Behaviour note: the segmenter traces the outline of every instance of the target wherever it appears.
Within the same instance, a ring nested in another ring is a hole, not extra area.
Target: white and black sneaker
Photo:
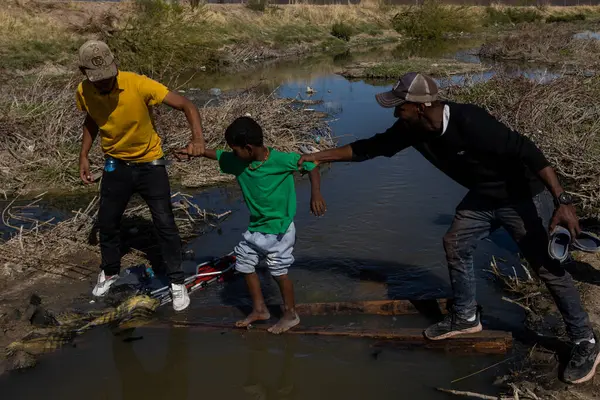
[[[570,359],[567,364],[563,376],[564,381],[574,384],[579,384],[587,381],[593,378],[597,368],[600,363],[600,342],[595,334],[593,340],[586,340],[574,345]]]
[[[119,276],[119,275],[106,276],[104,272],[105,271],[101,271],[98,277],[97,283],[94,288],[92,292],[93,296],[99,297],[104,296],[109,290],[111,286],[115,283]]]
[[[427,339],[434,340],[441,340],[450,338],[455,336],[480,332],[482,331],[482,325],[481,325],[479,312],[477,312],[473,321],[461,318],[454,313],[450,313],[440,322],[431,326],[424,331],[424,335]]]
[[[174,311],[181,311],[187,308],[190,304],[190,300],[187,288],[186,288],[185,284],[171,284],[171,291],[173,306]]]

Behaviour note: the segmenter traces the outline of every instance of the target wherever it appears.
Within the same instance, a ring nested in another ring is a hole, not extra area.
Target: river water
[[[288,336],[276,337],[265,334],[211,333],[165,326],[149,326],[136,329],[134,336],[143,339],[127,343],[106,329],[97,329],[79,339],[77,347],[68,347],[43,358],[36,368],[25,373],[6,375],[0,378],[0,391],[3,399],[193,399],[198,398],[221,399],[444,399],[448,396],[434,390],[439,386],[493,393],[490,385],[496,377],[506,372],[505,367],[496,367],[452,386],[450,382],[502,360],[505,356],[454,355],[417,349],[399,350],[373,347],[372,340]],[[327,216],[316,218],[309,214],[310,185],[306,178],[299,179],[297,185],[298,200],[296,262],[290,271],[298,302],[392,299],[444,296],[450,292],[441,239],[451,222],[454,209],[466,191],[433,167],[414,150],[408,149],[389,159],[383,158],[357,164],[336,164],[323,171],[322,192],[328,204]],[[289,66],[280,81],[271,81],[282,97],[304,96],[307,84],[318,91],[312,98],[324,101],[323,109],[338,111],[330,125],[342,144],[383,131],[394,122],[392,111],[381,108],[375,102],[374,95],[390,86],[386,83],[376,86],[360,81],[352,82],[331,73],[332,60],[311,69],[298,62],[296,72]],[[523,316],[520,310],[500,300],[501,295],[486,272],[492,255],[507,259],[509,266],[516,263],[516,248],[503,231],[497,231],[489,240],[481,242],[475,257],[479,302],[484,308],[484,322],[489,328],[510,330],[519,325]],[[232,250],[247,226],[248,213],[235,185],[197,192],[194,199],[201,207],[216,211],[232,210],[234,214],[215,231],[196,239],[189,245],[199,257],[219,256]],[[185,315],[191,321],[201,318],[196,308],[208,305],[236,304],[249,301],[242,279],[228,284],[214,286],[193,295],[191,308]],[[305,319],[303,326],[313,323],[337,325],[425,328],[431,321],[418,317],[340,317]],[[276,286],[265,277],[265,295],[269,301],[279,301]],[[268,69],[254,72],[258,80],[264,79]],[[158,312],[167,319],[171,312],[168,308]]]

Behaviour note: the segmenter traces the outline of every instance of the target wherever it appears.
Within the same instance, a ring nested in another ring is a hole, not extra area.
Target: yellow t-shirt
[[[161,158],[163,154],[160,138],[154,128],[149,107],[162,103],[169,91],[165,86],[147,77],[130,72],[119,71],[115,87],[111,93],[104,95],[99,93],[93,85],[86,80],[79,84],[76,97],[77,105],[79,109],[88,113],[98,126],[102,150],[106,155],[126,161],[141,162],[148,162]]]

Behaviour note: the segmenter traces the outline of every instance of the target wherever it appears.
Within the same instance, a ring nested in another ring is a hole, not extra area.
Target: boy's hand
[[[310,204],[311,212],[314,215],[319,217],[324,215],[326,211],[326,203],[321,193],[313,193],[311,196],[311,200]]]
[[[188,161],[192,158],[188,152],[187,148],[184,148],[180,149],[174,150],[173,154],[174,154],[178,161]]]
[[[186,148],[178,149],[180,150],[175,150],[175,156],[179,161],[188,160],[194,157],[200,157],[204,155],[205,149],[205,145],[203,141],[199,140],[194,140],[189,143]]]
[[[205,144],[203,140],[198,139],[190,141],[186,148],[188,156],[192,157],[196,157],[203,156],[205,149]]]

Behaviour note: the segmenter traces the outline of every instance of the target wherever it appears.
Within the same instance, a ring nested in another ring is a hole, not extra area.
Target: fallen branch
[[[469,391],[460,391],[448,389],[440,388],[435,389],[444,393],[451,394],[457,396],[476,398],[480,399],[489,400],[512,400],[512,397],[496,396],[491,396]]]
[[[522,304],[517,301],[511,299],[504,296],[503,295],[502,300],[511,303],[520,307],[524,309],[530,313],[535,314],[535,312],[530,308]]]
[[[461,378],[456,379],[450,382],[453,384],[466,379],[477,375],[490,369],[503,364],[515,358],[516,357],[510,357],[494,364],[479,370],[473,373],[468,375]]]

